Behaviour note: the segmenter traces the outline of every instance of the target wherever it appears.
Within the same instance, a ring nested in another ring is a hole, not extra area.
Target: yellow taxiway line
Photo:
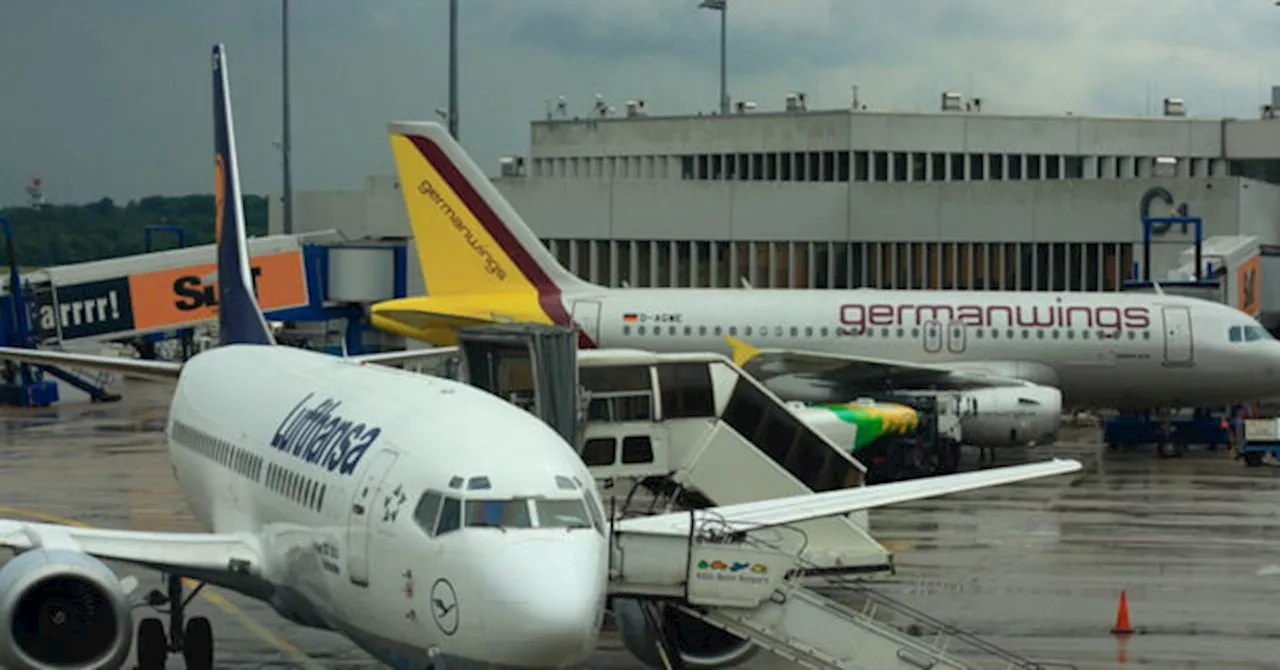
[[[228,600],[211,587],[207,586],[198,594],[217,607],[259,638],[287,655],[307,668],[318,670],[321,666],[298,648],[271,631]],[[62,516],[8,506],[0,505],[0,514],[12,515],[50,523],[88,528],[92,528],[92,525]],[[195,581],[183,578],[185,586],[193,588],[197,585]]]

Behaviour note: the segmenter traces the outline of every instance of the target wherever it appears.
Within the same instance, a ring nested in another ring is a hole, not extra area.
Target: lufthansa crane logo
[[[459,623],[458,602],[456,592],[448,580],[441,578],[436,580],[431,589],[430,596],[430,603],[433,620],[445,635],[451,636],[457,631]]]

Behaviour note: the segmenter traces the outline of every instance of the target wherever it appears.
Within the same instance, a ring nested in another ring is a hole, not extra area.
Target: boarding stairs
[[[744,503],[865,485],[865,467],[818,429],[803,420],[796,411],[727,358],[716,354],[661,354],[630,350],[578,351],[579,382],[586,400],[580,452],[605,497],[612,498],[621,514],[650,513]],[[869,534],[866,511],[802,523],[805,557],[822,567],[814,573],[869,574],[892,572],[892,555]]]
[[[802,577],[811,564],[752,532],[729,541],[712,527],[704,527],[685,537],[615,530],[611,569],[611,594],[618,596],[661,601],[707,623],[749,640],[766,651],[801,666],[817,670],[882,670],[888,668],[932,668],[940,670],[976,670],[980,669],[1035,670],[1074,667],[1056,663],[1040,663],[1026,659],[877,592],[865,584],[850,583],[826,589],[827,596],[805,587]]]

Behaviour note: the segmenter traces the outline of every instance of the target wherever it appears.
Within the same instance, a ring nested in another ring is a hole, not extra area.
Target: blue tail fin
[[[257,302],[251,274],[236,153],[226,59],[224,44],[215,44],[213,48],[213,91],[215,138],[215,240],[217,257],[218,317],[221,344],[247,344],[274,345],[275,341]]]

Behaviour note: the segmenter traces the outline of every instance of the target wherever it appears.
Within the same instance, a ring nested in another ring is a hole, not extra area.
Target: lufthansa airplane
[[[346,359],[277,345],[259,308],[250,276],[224,49],[216,44],[212,53],[215,130],[216,235],[220,344],[182,364],[9,348],[0,349],[0,357],[38,364],[67,364],[177,381],[165,434],[175,475],[196,517],[210,532],[190,533],[89,529],[0,518],[0,544],[17,554],[0,568],[0,666],[10,670],[120,669],[134,646],[140,670],[163,668],[173,649],[191,670],[212,669],[215,639],[207,617],[186,617],[183,578],[236,591],[265,602],[281,616],[301,625],[338,632],[387,665],[399,668],[563,668],[584,660],[595,648],[609,587],[609,532],[598,491],[574,448],[535,416],[493,395],[464,384],[367,363],[388,363],[423,352],[399,352]],[[899,502],[1079,470],[1076,461],[1052,461],[926,480],[750,503],[707,510],[728,522],[765,526],[793,523]],[[147,605],[171,605],[170,628],[151,616],[132,629],[136,579],[114,575],[104,558],[164,573],[167,590],[148,595]],[[615,522],[613,530],[688,535],[689,515],[675,514]]]
[[[452,330],[462,325],[509,320],[578,326],[581,346],[638,348],[662,352],[705,351],[732,352],[743,367],[792,401],[840,402],[883,389],[963,389],[978,417],[997,421],[964,426],[965,441],[986,440],[986,446],[1037,441],[1056,431],[1061,408],[1151,409],[1219,405],[1253,400],[1280,392],[1280,345],[1253,317],[1215,302],[1163,294],[987,291],[609,288],[589,283],[563,268],[464,150],[437,123],[394,123],[389,136],[429,295],[385,301],[373,307],[372,322],[383,330],[442,345],[453,342]]]

